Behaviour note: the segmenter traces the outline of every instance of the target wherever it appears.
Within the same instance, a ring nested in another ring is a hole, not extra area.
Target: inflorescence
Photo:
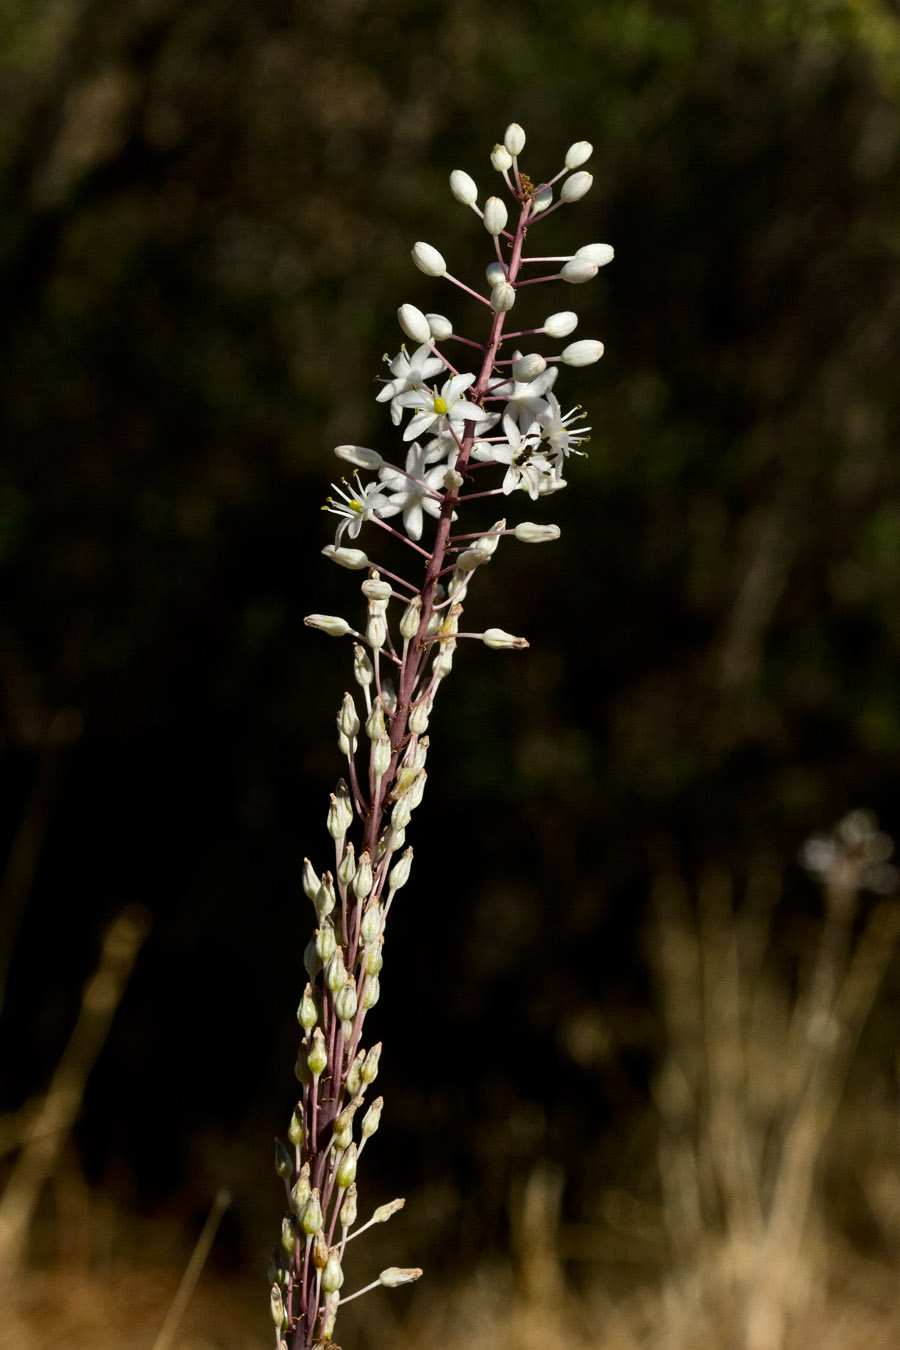
[[[451,194],[480,217],[494,244],[485,294],[450,275],[441,252],[423,241],[413,246],[412,261],[424,275],[453,283],[485,307],[488,332],[484,342],[459,335],[444,316],[404,303],[398,311],[399,326],[416,347],[394,356],[376,400],[387,403],[406,447],[401,468],[365,446],[339,445],[334,453],[357,471],[330,496],[324,509],[338,517],[335,542],[323,552],[342,567],[364,572],[365,624],[358,630],[340,616],[312,614],[304,622],[331,635],[353,637],[353,673],[366,711],[346,692],[337,716],[338,743],[348,769],[332,796],[326,824],[334,844],[334,871],[319,872],[305,859],[302,886],[315,908],[317,926],[303,958],[309,979],[296,1014],[304,1035],[295,1068],[302,1090],[288,1129],[288,1145],[276,1143],[276,1170],[284,1181],[289,1209],[269,1273],[277,1350],[303,1350],[332,1338],[338,1306],[372,1288],[412,1282],[420,1269],[389,1267],[370,1285],[342,1297],[346,1243],[403,1207],[402,1199],[379,1207],[368,1221],[357,1226],[357,1167],[362,1151],[381,1121],[382,1097],[361,1108],[377,1073],[381,1046],[362,1047],[363,1020],[379,999],[385,926],[395,895],[409,880],[413,849],[403,847],[411,816],[425,792],[429,718],[440,683],[450,672],[458,639],[473,638],[494,649],[527,648],[527,641],[494,626],[478,634],[459,631],[464,599],[475,571],[489,562],[504,535],[532,544],[559,538],[557,525],[499,520],[487,530],[463,532],[458,518],[472,500],[524,491],[533,502],[565,487],[564,466],[587,438],[580,407],[564,413],[553,392],[560,366],[585,367],[602,357],[603,344],[591,338],[570,342],[555,354],[521,353],[500,359],[501,341],[518,343],[538,336],[557,343],[573,334],[579,318],[568,309],[551,314],[540,327],[503,332],[522,288],[544,282],[585,283],[614,257],[609,244],[589,244],[564,257],[524,256],[526,233],[562,206],[579,200],[591,188],[592,175],[583,169],[593,150],[586,140],[572,144],[556,177],[536,185],[518,166],[526,134],[513,122],[490,156],[514,205],[492,195],[479,207],[476,183],[461,169],[450,174]],[[419,573],[411,580],[373,564],[356,542],[367,523],[403,540]],[[477,356],[475,372],[459,368],[447,353],[453,341]],[[499,484],[484,489],[481,470],[502,472]],[[550,274],[529,276],[535,264],[554,264]]]

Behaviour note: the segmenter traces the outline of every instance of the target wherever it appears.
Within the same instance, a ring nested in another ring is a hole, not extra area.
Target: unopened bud
[[[348,841],[337,869],[338,880],[345,888],[351,884],[356,872],[355,848],[352,841]]]
[[[315,899],[315,905],[317,917],[320,921],[333,911],[336,901],[333,878],[330,872],[325,872],[322,878],[322,883]]]
[[[311,983],[307,983],[297,1011],[297,1018],[298,1022],[306,1033],[311,1032],[318,1020],[318,1011],[313,992],[313,987]]]
[[[383,966],[383,943],[380,939],[364,949],[364,957],[363,966],[366,976],[378,976]]]
[[[411,252],[412,259],[416,267],[425,274],[434,277],[441,277],[447,272],[446,263],[440,252],[429,244],[420,241],[415,244]]]
[[[520,124],[513,122],[506,129],[504,136],[504,144],[508,152],[514,157],[520,154],[524,147],[526,138],[525,133]]]
[[[371,740],[376,740],[385,735],[386,731],[383,704],[380,696],[376,696],[372,708],[365,725],[366,733]]]
[[[348,444],[335,447],[334,452],[337,457],[359,468],[375,470],[384,466],[385,462],[383,458],[378,452],[366,447]]]
[[[283,1179],[289,1178],[293,1171],[293,1160],[284,1145],[280,1140],[276,1140],[275,1147],[275,1169],[278,1176]]]
[[[577,169],[588,160],[593,152],[593,145],[589,142],[583,140],[573,143],[567,150],[564,161],[565,168],[570,171]]]
[[[560,198],[563,202],[572,203],[582,198],[591,188],[593,181],[593,176],[589,172],[582,170],[569,175],[562,184],[560,190]]]
[[[346,968],[344,962],[342,949],[338,946],[325,967],[325,984],[333,997],[342,988],[347,978]],[[315,1030],[319,1032],[319,1027]]]
[[[420,345],[430,343],[432,336],[430,326],[423,312],[413,305],[408,303],[400,306],[397,313],[398,321],[405,334]]]
[[[380,1272],[379,1281],[383,1286],[391,1288],[410,1283],[419,1279],[423,1273],[422,1268],[408,1268],[390,1267]]]
[[[357,1095],[363,1087],[362,1070],[366,1055],[364,1050],[360,1050],[347,1072],[345,1080],[347,1091],[353,1095]]]
[[[410,713],[408,721],[408,727],[411,732],[417,735],[422,735],[427,731],[434,700],[430,698],[424,698],[413,707]],[[405,828],[408,821],[398,827]]]
[[[339,1258],[339,1247],[331,1247],[321,1278],[321,1287],[324,1293],[329,1295],[337,1292],[343,1284],[344,1277]]]
[[[457,558],[457,567],[466,572],[471,572],[476,568],[490,561],[492,554],[477,545],[460,553]]]
[[[389,769],[392,757],[392,749],[390,739],[386,734],[373,743],[371,754],[371,765],[373,776],[379,781]]]
[[[366,554],[359,549],[327,545],[322,551],[323,555],[345,568],[351,570],[359,570],[369,566],[369,560]]]
[[[433,337],[435,341],[446,341],[452,334],[453,330],[453,326],[450,320],[445,316],[434,313],[427,313],[425,316],[429,324]]]
[[[579,259],[586,259],[595,263],[599,268],[606,265],[614,259],[614,249],[611,245],[604,243],[592,243],[581,247],[576,250],[575,257]]]
[[[388,883],[389,891],[395,891],[407,884],[410,875],[413,856],[413,850],[410,846],[405,851],[389,873]]]
[[[309,1163],[305,1163],[296,1182],[291,1190],[289,1202],[292,1213],[299,1217],[302,1213],[308,1201],[311,1192]]]
[[[454,170],[450,176],[450,187],[453,197],[464,205],[472,206],[477,200],[478,192],[476,184],[469,174],[461,170]]]
[[[359,900],[364,900],[369,894],[372,888],[373,880],[373,870],[369,852],[367,850],[362,853],[352,884],[353,889]]]
[[[513,362],[512,371],[513,379],[518,382],[530,382],[546,370],[547,363],[544,357],[538,353],[530,353]]]
[[[388,1221],[393,1215],[401,1210],[405,1205],[405,1199],[401,1198],[396,1199],[376,1208],[372,1216],[372,1221],[376,1223],[383,1223]]]
[[[282,1221],[281,1234],[281,1244],[283,1249],[289,1256],[293,1256],[295,1250],[296,1238],[296,1227],[293,1219],[289,1217],[285,1217]]]
[[[575,258],[564,264],[559,274],[562,279],[571,284],[581,284],[593,279],[599,269],[597,264],[587,258]]]
[[[305,617],[303,621],[305,625],[322,631],[331,636],[340,637],[345,635],[351,631],[350,625],[342,618],[338,616],[319,614],[312,614]]]
[[[330,794],[330,806],[327,819],[327,827],[329,832],[334,839],[339,839],[343,837],[352,822],[353,814],[348,788],[344,780],[340,780],[337,787],[336,793]]]
[[[354,1181],[348,1188],[340,1209],[340,1222],[343,1229],[349,1229],[356,1222],[357,1214],[357,1187]]]
[[[544,331],[548,336],[559,339],[568,336],[578,325],[578,315],[571,311],[562,311],[549,316],[544,322]]]
[[[367,980],[363,991],[362,1004],[364,1011],[369,1012],[377,1003],[380,996],[380,982],[377,974],[370,976]]]
[[[494,649],[526,649],[529,645],[526,639],[512,635],[499,628],[492,628],[485,631],[481,636],[484,645]]]
[[[304,967],[308,975],[311,980],[315,978],[321,968],[321,963],[316,952],[315,937],[312,937],[305,948],[303,960]]]
[[[354,658],[354,675],[358,684],[364,688],[370,686],[374,679],[374,669],[371,661],[365,650],[360,644],[356,643],[353,648]]]
[[[303,1231],[307,1236],[312,1237],[322,1226],[322,1213],[318,1188],[312,1188],[301,1218],[300,1225]]]
[[[552,203],[553,197],[552,188],[548,185],[543,185],[532,194],[530,199],[531,215],[533,216],[541,213],[547,210]]]
[[[351,741],[355,741],[360,728],[360,722],[351,693],[345,693],[344,698],[338,716],[337,723],[339,731]]]
[[[488,284],[492,287],[501,281],[507,280],[508,272],[505,266],[499,260],[495,260],[488,264],[485,270],[485,276]]]
[[[314,1235],[312,1247],[312,1259],[314,1267],[319,1271],[323,1271],[327,1263],[329,1251],[323,1228],[321,1226]]]
[[[379,1062],[382,1048],[382,1043],[379,1042],[371,1048],[366,1055],[361,1068],[361,1075],[363,1082],[369,1085],[373,1082],[377,1075]]]
[[[492,290],[490,300],[490,307],[494,313],[505,313],[510,311],[515,303],[516,293],[513,285],[504,280],[497,283]]]
[[[337,943],[333,923],[330,918],[325,918],[317,932],[316,939],[316,952],[323,964],[328,961],[335,951]]]
[[[274,1325],[278,1328],[283,1328],[285,1325],[285,1317],[282,1292],[280,1287],[277,1283],[273,1283],[270,1292],[270,1306],[271,1314]]]
[[[383,614],[377,607],[378,602],[372,602],[369,607],[369,615],[366,630],[366,639],[371,647],[375,650],[380,650],[385,644],[387,637],[387,627]]]
[[[421,595],[414,595],[408,604],[400,621],[400,634],[403,639],[409,641],[416,637],[421,616]]]
[[[302,1119],[295,1108],[292,1114],[291,1121],[288,1128],[288,1137],[290,1142],[297,1148],[301,1147],[304,1141],[304,1132]]]
[[[508,211],[505,203],[500,197],[492,196],[487,199],[484,208],[484,226],[491,235],[496,237],[505,229],[508,218]]]
[[[586,366],[595,362],[602,357],[604,350],[604,344],[597,340],[584,339],[568,345],[561,353],[561,361],[570,366],[577,367]]]
[[[344,1153],[336,1169],[336,1179],[339,1189],[344,1190],[355,1180],[357,1168],[357,1143],[351,1143]]]
[[[368,1138],[376,1132],[379,1126],[384,1103],[382,1097],[378,1097],[370,1106],[365,1114],[361,1123],[360,1131],[363,1139]]]
[[[356,984],[353,978],[349,977],[338,990],[334,997],[334,1007],[339,1020],[343,1022],[351,1022],[356,1014],[358,1003]]]
[[[375,602],[382,606],[386,604],[392,594],[392,588],[390,583],[382,580],[379,573],[373,569],[372,574],[361,584],[361,589],[367,600]]]
[[[539,543],[553,541],[560,537],[560,528],[554,524],[539,524],[531,522],[522,522],[515,526],[513,531],[515,538],[521,542],[532,543]]]
[[[493,149],[490,156],[492,165],[496,171],[503,173],[511,167],[512,161],[512,156],[503,144],[496,144]]]
[[[320,1027],[315,1027],[312,1036],[312,1044],[307,1056],[307,1064],[313,1077],[317,1081],[327,1064],[327,1051],[323,1032]]]
[[[408,797],[408,793],[406,793],[398,799],[393,808],[391,818],[391,825],[394,830],[405,830],[408,826],[411,820],[412,808]]]
[[[304,858],[303,862],[302,877],[302,884],[306,896],[314,902],[321,883],[308,858]]]
[[[382,920],[382,910],[377,900],[368,906],[363,915],[360,926],[360,937],[362,942],[367,945],[375,941],[381,932]]]

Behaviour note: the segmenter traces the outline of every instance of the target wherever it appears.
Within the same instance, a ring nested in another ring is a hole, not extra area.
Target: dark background
[[[293,4],[282,0],[93,0],[9,7],[0,27],[1,290],[0,665],[4,697],[0,831],[9,848],[24,827],[40,859],[20,922],[12,905],[2,920],[9,979],[0,1027],[5,1110],[43,1090],[65,1044],[105,926],[127,901],[147,906],[154,924],[83,1103],[75,1154],[89,1181],[138,1212],[201,1215],[219,1183],[237,1192],[223,1241],[236,1258],[262,1265],[281,1218],[270,1140],[289,1118],[303,957],[313,912],[298,887],[303,854],[325,867],[327,795],[341,771],[332,722],[349,675],[349,648],[302,627],[309,611],[352,613],[357,582],[319,557],[333,530],[320,512],[343,440],[397,454],[391,419],[373,400],[382,353],[400,345],[394,310],[404,300],[471,320],[472,308],[411,268],[408,247],[424,237],[470,282],[488,259],[484,231],[446,189],[456,166],[493,191],[488,152],[511,119],[526,127],[523,166],[536,180],[556,172],[571,141],[593,141],[593,192],[547,224],[548,252],[609,240],[617,257],[592,285],[529,296],[534,318],[571,306],[608,350],[599,366],[560,375],[563,409],[583,400],[593,432],[587,461],[570,461],[568,491],[536,506],[513,497],[511,515],[557,520],[564,539],[545,549],[506,543],[472,589],[472,626],[499,625],[532,640],[525,655],[463,646],[433,718],[429,789],[410,833],[417,859],[390,930],[375,1032],[384,1038],[385,1122],[365,1165],[378,1198],[421,1191],[458,1253],[502,1238],[510,1179],[538,1155],[558,1157],[584,1185],[615,1175],[631,1155],[659,1045],[644,949],[649,890],[661,857],[691,878],[713,863],[744,877],[764,858],[786,869],[779,931],[786,960],[799,954],[818,894],[794,862],[801,840],[861,804],[896,829],[900,770],[900,464],[898,460],[900,15],[896,5],[733,0],[608,3]],[[892,976],[873,1035],[888,1061],[899,988]],[[575,1033],[597,1009],[605,1030],[598,1050]]]

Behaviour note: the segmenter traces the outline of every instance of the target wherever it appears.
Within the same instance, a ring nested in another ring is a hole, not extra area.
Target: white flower
[[[504,434],[509,435],[511,426],[516,426],[525,432],[547,406],[544,396],[552,387],[558,375],[558,366],[552,365],[531,381],[506,380],[491,390],[492,395],[507,401],[503,417]],[[521,359],[521,352],[513,352],[513,363]]]
[[[404,440],[413,440],[428,432],[436,436],[450,428],[459,437],[463,436],[465,422],[474,422],[482,426],[491,416],[477,405],[463,398],[463,394],[475,381],[475,374],[458,374],[445,382],[437,394],[433,389],[425,388],[400,395],[396,402],[402,407],[412,407],[415,411],[404,432]]]
[[[399,395],[420,388],[428,380],[441,373],[445,369],[443,361],[432,355],[428,344],[422,344],[410,355],[404,345],[399,354],[390,362],[389,368],[394,378],[385,382],[382,388],[376,396],[376,401],[382,402],[391,399],[391,415],[394,425],[399,425],[402,419],[403,408],[395,401]]]
[[[549,394],[545,406],[545,410],[538,414],[542,440],[547,442],[553,454],[560,460],[571,453],[584,454],[575,447],[588,438],[591,427],[570,428],[570,424],[583,418],[585,414],[578,406],[563,415],[558,401],[553,394]]]
[[[386,499],[387,505],[378,512],[383,517],[403,512],[403,523],[409,538],[415,541],[421,538],[423,523],[423,510],[433,517],[439,516],[442,503],[440,497],[435,495],[442,487],[447,465],[442,463],[431,469],[426,467],[434,453],[433,446],[425,448],[415,441],[407,452],[405,473],[394,467],[386,466],[380,470],[381,483],[390,495]],[[451,461],[455,463],[455,446]]]
[[[342,538],[346,531],[351,539],[357,538],[363,523],[375,516],[384,516],[388,500],[378,491],[375,483],[363,485],[357,473],[355,483],[344,480],[346,490],[334,484],[331,484],[341,501],[337,501],[333,498],[328,498],[326,505],[321,509],[337,514],[342,517],[337,529],[335,539],[335,547],[340,547]]]

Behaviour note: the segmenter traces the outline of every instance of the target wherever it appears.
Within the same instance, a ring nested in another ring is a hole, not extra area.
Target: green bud
[[[310,1182],[310,1171],[309,1164],[305,1163],[295,1184],[290,1192],[289,1203],[292,1213],[299,1217],[303,1212],[309,1199],[311,1191]]]
[[[341,989],[347,978],[347,972],[344,962],[342,949],[338,946],[325,967],[325,983],[333,997]]]
[[[282,1292],[280,1287],[277,1283],[273,1283],[270,1292],[270,1305],[272,1320],[277,1328],[283,1328],[286,1324]]]
[[[389,737],[385,734],[373,742],[371,753],[371,765],[374,778],[379,781],[389,769],[392,756],[392,749]]]
[[[282,1221],[281,1236],[281,1244],[286,1254],[292,1257],[294,1254],[297,1234],[295,1224],[293,1219],[289,1217],[285,1217]]]
[[[378,1129],[383,1108],[383,1097],[378,1097],[370,1106],[363,1118],[361,1125],[361,1133],[363,1140],[374,1134]]]
[[[383,966],[383,942],[379,940],[364,948],[364,969],[366,974],[371,977],[378,976]]]
[[[311,980],[315,978],[321,968],[321,962],[316,949],[316,939],[315,934],[309,941],[305,949],[304,954],[303,962],[306,972]]]
[[[367,734],[370,740],[376,741],[386,734],[383,703],[379,695],[374,701],[372,710],[368,717],[365,725]]]
[[[377,1076],[382,1044],[378,1043],[367,1052],[361,1068],[361,1075],[364,1083],[371,1084]]]
[[[357,1187],[355,1182],[348,1187],[340,1209],[340,1223],[344,1230],[350,1229],[357,1220]]]
[[[322,1320],[322,1327],[321,1340],[326,1345],[332,1342],[333,1338],[338,1306],[338,1299],[332,1299],[328,1301]]]
[[[409,792],[411,809],[415,809],[420,804],[423,797],[427,779],[427,774],[424,770],[419,772]]]
[[[301,1048],[294,1066],[295,1075],[300,1083],[305,1087],[308,1087],[312,1081],[312,1076],[309,1069],[305,1050]]]
[[[349,739],[354,742],[359,732],[360,722],[352,695],[347,691],[344,696],[337,720],[338,730]]]
[[[362,1069],[366,1056],[364,1050],[360,1050],[347,1071],[345,1079],[346,1088],[349,1093],[355,1096],[363,1089]]]
[[[415,595],[409,603],[401,619],[399,627],[401,636],[408,641],[414,639],[418,630],[421,614],[421,595]]]
[[[317,931],[316,938],[316,952],[323,964],[328,961],[335,950],[337,945],[333,922],[330,918],[326,917]]]
[[[322,1271],[327,1263],[328,1255],[328,1248],[324,1230],[320,1227],[313,1238],[312,1253],[312,1257],[313,1263],[317,1270]]]
[[[355,849],[352,841],[348,841],[337,870],[338,879],[345,888],[351,884],[356,873],[356,862]]]
[[[370,856],[368,851],[364,851],[360,858],[358,866],[352,882],[352,887],[357,897],[364,901],[371,891],[373,883],[373,870]]]
[[[275,1168],[277,1175],[283,1179],[290,1177],[293,1172],[293,1159],[284,1145],[280,1140],[275,1140]]]
[[[314,901],[320,884],[320,881],[308,858],[304,858],[303,862],[302,877],[302,885],[305,893],[309,899]]]
[[[300,1220],[300,1225],[306,1236],[311,1237],[322,1227],[322,1213],[318,1188],[312,1188]]]
[[[391,820],[391,825],[394,830],[405,830],[411,820],[412,808],[409,799],[409,793],[404,793],[397,801],[392,809]]]
[[[277,1245],[273,1250],[268,1266],[267,1275],[269,1284],[275,1284],[280,1285],[284,1283],[287,1273],[284,1265],[279,1247]]]
[[[367,579],[361,585],[361,589],[366,599],[384,607],[390,599],[392,594],[392,588],[390,583],[382,580],[378,571],[373,568]]]
[[[307,1034],[311,1031],[318,1021],[318,1009],[312,984],[307,983],[304,993],[297,1011],[297,1020]]]
[[[334,910],[336,901],[333,878],[331,872],[325,872],[322,877],[320,887],[315,898],[315,904],[317,916],[320,921]]]
[[[382,909],[377,900],[368,906],[363,915],[360,926],[360,939],[366,945],[373,943],[380,935],[382,924]]]
[[[321,1287],[324,1293],[328,1295],[336,1293],[341,1287],[344,1281],[344,1277],[339,1258],[339,1247],[333,1247],[329,1253],[328,1259],[321,1276]]]
[[[363,991],[362,1002],[363,1009],[367,1012],[376,1005],[380,996],[380,982],[377,974],[371,974],[367,980]]]
[[[314,1080],[317,1081],[328,1062],[324,1035],[321,1028],[315,1027],[312,1038],[312,1044],[307,1056],[307,1063]]]
[[[351,1023],[356,1014],[358,1000],[355,980],[349,976],[334,996],[334,1006],[336,1014],[341,1021]]]
[[[291,1120],[288,1130],[288,1137],[290,1142],[297,1148],[302,1147],[304,1136],[303,1123],[301,1117],[295,1108]]]
[[[344,1150],[349,1147],[352,1142],[353,1137],[352,1132],[352,1127],[348,1127],[347,1129],[339,1131],[336,1130],[333,1137],[333,1147],[338,1150]]]
[[[405,759],[406,765],[415,775],[419,774],[424,767],[430,745],[430,739],[426,736],[411,741]]]
[[[413,848],[409,847],[390,871],[388,882],[390,891],[395,891],[403,887],[407,882],[409,878],[413,856]]]
[[[345,1150],[337,1166],[335,1175],[338,1188],[344,1191],[356,1178],[358,1149],[356,1143],[351,1143],[349,1147]]]
[[[411,710],[408,721],[408,729],[417,735],[423,734],[428,728],[430,715],[433,707],[433,701],[429,696],[417,703]]]
[[[371,685],[374,679],[374,670],[371,660],[363,647],[359,644],[354,644],[353,650],[354,658],[354,676],[357,682],[361,687],[365,688]]]
[[[341,780],[338,784],[336,792],[330,795],[331,805],[329,809],[327,820],[327,829],[335,840],[343,838],[353,819],[353,812],[351,804],[349,791],[345,782]]]

